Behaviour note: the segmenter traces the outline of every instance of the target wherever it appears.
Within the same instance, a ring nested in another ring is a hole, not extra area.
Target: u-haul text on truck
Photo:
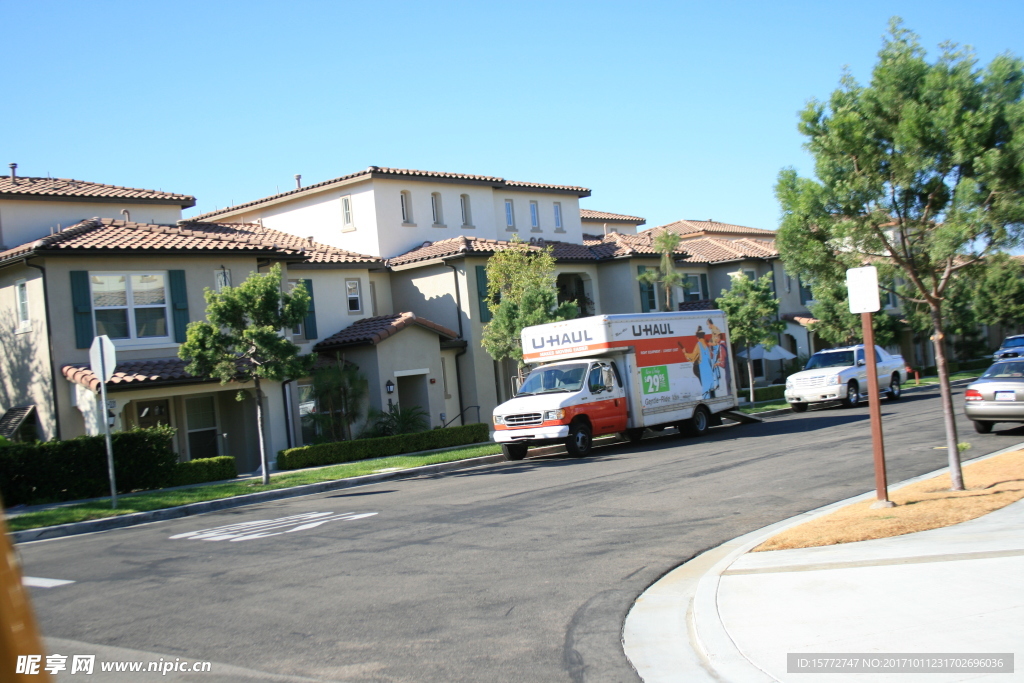
[[[647,428],[674,426],[689,434],[702,434],[726,411],[731,411],[738,405],[725,315],[719,310],[594,316],[525,328],[522,332],[523,358],[529,364],[538,364],[527,376],[515,397],[494,409],[495,438],[509,460],[524,458],[530,446],[563,442],[572,456],[588,454],[593,437],[617,432],[637,442]]]

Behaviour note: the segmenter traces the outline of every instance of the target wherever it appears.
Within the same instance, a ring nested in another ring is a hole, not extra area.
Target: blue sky
[[[797,113],[810,98],[827,98],[846,64],[859,81],[867,81],[890,16],[901,15],[932,56],[945,39],[975,46],[982,64],[1004,51],[1024,56],[1024,2],[683,2],[667,3],[553,2],[482,3],[312,2],[213,2],[5,3],[0,38],[8,64],[1,85],[3,106],[2,166],[17,161],[21,175],[65,177],[193,194],[199,201],[192,214],[290,189],[298,172],[307,185],[375,165],[495,175],[520,180],[592,187],[582,207],[645,216],[650,227],[681,218],[709,219],[765,228],[777,228],[779,210],[772,189],[778,170],[789,165],[810,174],[810,163],[796,129]]]

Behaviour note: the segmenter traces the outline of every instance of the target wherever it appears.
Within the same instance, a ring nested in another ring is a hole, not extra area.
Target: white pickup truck
[[[868,386],[864,347],[860,345],[819,351],[810,358],[804,370],[788,377],[786,383],[785,398],[794,412],[805,412],[810,404],[837,401],[842,401],[846,407],[856,407],[867,394]],[[879,390],[891,400],[898,400],[901,395],[901,387],[907,378],[906,367],[902,356],[891,354],[875,345]]]

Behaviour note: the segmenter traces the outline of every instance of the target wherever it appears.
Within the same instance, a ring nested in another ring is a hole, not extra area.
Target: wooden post
[[[893,503],[889,500],[887,494],[887,481],[881,417],[881,403],[878,382],[877,361],[871,313],[865,312],[861,314],[865,353],[869,401],[869,412],[873,447],[877,501],[870,507],[875,508],[895,507]]]

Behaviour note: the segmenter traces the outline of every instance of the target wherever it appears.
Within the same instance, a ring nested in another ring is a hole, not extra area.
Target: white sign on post
[[[90,348],[90,366],[93,373],[100,381],[101,397],[100,411],[105,434],[108,464],[108,471],[111,491],[112,507],[117,508],[116,488],[110,427],[110,423],[107,414],[110,409],[107,398],[106,385],[113,375],[116,367],[116,349],[107,335],[96,336]]]
[[[881,309],[878,284],[877,269],[873,266],[847,269],[847,282],[850,312],[854,314],[877,312]]]

